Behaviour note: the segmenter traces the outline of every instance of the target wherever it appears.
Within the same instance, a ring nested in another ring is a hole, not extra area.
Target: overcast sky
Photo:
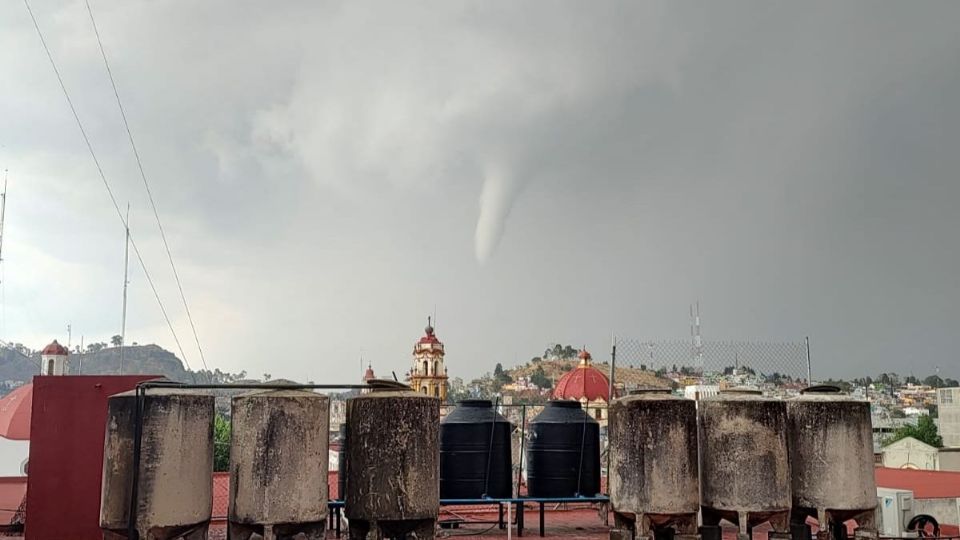
[[[451,376],[469,377],[529,359],[554,341],[586,346],[599,358],[608,358],[611,334],[648,339],[689,339],[688,303],[700,299],[704,339],[812,340],[814,377],[899,373],[960,375],[957,341],[960,306],[960,33],[959,2],[386,2],[91,1],[178,267],[209,367],[304,380],[349,382],[360,376],[360,354],[381,374],[408,370],[412,346],[435,308]],[[124,232],[88,153],[22,2],[0,5],[0,167],[11,171],[3,247],[4,309],[0,338],[39,348],[74,325],[73,341],[106,341],[120,330]],[[201,364],[82,0],[30,2],[118,200],[131,203],[131,228],[193,368]],[[139,267],[133,265],[127,340],[177,349]]]

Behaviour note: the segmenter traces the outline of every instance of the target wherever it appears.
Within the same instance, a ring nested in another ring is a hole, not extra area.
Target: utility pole
[[[127,307],[128,286],[129,282],[128,277],[129,243],[130,238],[129,215],[130,205],[128,203],[125,221],[125,241],[124,264],[123,298],[122,303],[122,313],[121,334],[119,371],[121,375],[123,374],[124,362],[125,338],[125,334]]]
[[[807,381],[809,387],[813,385],[812,375],[811,360],[809,340],[808,335],[805,339],[806,360],[807,364]]]
[[[69,350],[71,346],[72,340],[72,324],[68,323],[67,325],[68,335],[68,342],[67,349]]]

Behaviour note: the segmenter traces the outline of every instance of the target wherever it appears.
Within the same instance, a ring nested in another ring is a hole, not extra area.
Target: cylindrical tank
[[[539,498],[573,497],[577,495],[592,496],[600,492],[600,467],[599,424],[584,411],[578,401],[549,401],[541,413],[533,418],[529,424],[527,450],[527,483],[529,496]]]
[[[616,513],[632,515],[638,520],[645,515],[650,522],[640,524],[642,528],[674,522],[682,532],[691,534],[696,532],[696,516],[699,509],[699,488],[696,420],[697,414],[695,401],[672,395],[669,390],[649,390],[615,400],[611,404],[608,418],[610,463],[609,492],[612,508]]]
[[[338,484],[337,499],[342,501],[345,496],[346,490],[346,458],[347,436],[347,428],[346,423],[342,423],[338,431],[339,445],[339,449],[337,454],[338,462]]]
[[[214,396],[176,389],[150,388],[143,397],[141,448],[137,484],[136,529],[140,538],[171,539],[190,534],[205,536],[212,510]],[[137,406],[136,391],[128,391],[108,398],[102,481],[100,523],[106,535],[115,538],[126,538],[133,480],[133,452],[136,433],[135,422]]]
[[[800,396],[786,402],[789,427],[790,458],[792,469],[793,507],[820,518],[816,512],[829,510],[834,518],[844,519],[874,508],[876,503],[871,417],[869,403],[841,393],[839,388],[828,386],[816,386],[804,390]]]
[[[380,536],[395,537],[413,533],[421,538],[433,536],[439,505],[439,399],[414,392],[407,387],[378,388],[384,381],[373,381],[374,392],[348,399],[346,403],[346,421],[347,425],[345,514],[349,522],[351,538],[366,537],[375,526]]]
[[[230,537],[241,540],[257,535],[269,538],[292,536],[302,533],[308,538],[323,538],[328,511],[329,397],[317,393],[299,390],[270,390],[254,392],[234,397],[232,401],[232,413],[229,518]],[[273,535],[265,535],[266,529],[270,529]]]
[[[490,400],[464,400],[440,422],[440,499],[476,499],[485,496],[493,498],[510,498],[512,494],[511,473],[512,469],[511,452],[511,438],[512,424],[495,410]]]
[[[791,503],[791,476],[788,455],[786,421],[786,406],[783,401],[762,396],[759,391],[731,390],[700,400],[698,410],[700,443],[701,502],[704,512],[704,524],[713,525],[716,518],[727,518],[740,524],[741,531],[774,515],[779,514],[774,530],[783,531],[789,526],[781,517],[789,514]]]

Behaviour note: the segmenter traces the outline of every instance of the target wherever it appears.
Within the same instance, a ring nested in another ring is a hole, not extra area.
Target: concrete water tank
[[[255,392],[233,397],[231,411],[229,537],[233,540],[246,540],[252,538],[292,538],[323,539],[328,509],[329,397],[314,392],[295,390],[277,390]]]
[[[372,381],[375,391],[346,400],[346,422],[347,426],[345,515],[348,520],[351,540],[365,539],[370,534],[377,537],[426,539],[434,537],[439,504],[439,399],[414,392],[406,385],[394,384],[386,388],[388,381]]]
[[[762,396],[758,390],[729,390],[699,401],[698,416],[700,442],[701,502],[703,525],[716,526],[723,518],[739,525],[741,537],[748,535],[753,526],[769,521],[774,531],[786,534],[789,530],[789,514],[791,506],[791,475],[788,457],[786,405],[783,401]]]
[[[214,397],[184,390],[161,388],[147,389],[143,402],[141,450],[137,484],[136,515],[136,530],[139,538],[161,540],[183,538],[189,540],[205,539],[212,509]],[[133,480],[133,457],[137,400],[134,391],[113,395],[108,400],[105,438],[100,521],[105,539],[128,538],[128,520]]]
[[[633,535],[648,537],[655,529],[672,528],[679,534],[693,534],[697,532],[697,514],[699,510],[699,493],[697,441],[697,413],[695,401],[671,395],[670,390],[648,390],[615,400],[610,405],[608,420],[610,463],[609,494],[617,528],[627,530]]]
[[[831,386],[816,386],[805,389],[800,396],[786,401],[789,428],[788,432],[792,477],[793,521],[800,523],[808,516],[815,517],[830,536],[836,536],[835,531],[846,520],[855,519],[860,527],[867,529],[875,528],[876,487],[875,483],[871,416],[869,403],[841,393],[839,388]]]

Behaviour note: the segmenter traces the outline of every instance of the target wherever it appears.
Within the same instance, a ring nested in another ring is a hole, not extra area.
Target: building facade
[[[416,391],[446,401],[448,376],[444,361],[445,357],[444,344],[435,336],[435,330],[432,326],[430,318],[428,318],[428,324],[425,330],[425,335],[418,340],[414,347],[413,354],[413,364],[407,378],[409,385]]]
[[[585,410],[602,425],[606,425],[606,410],[610,401],[610,389],[608,376],[592,365],[592,357],[588,351],[582,350],[578,353],[579,363],[575,368],[562,376],[557,383],[553,392],[552,398],[558,400],[572,400],[580,402]]]
[[[60,376],[67,375],[69,371],[69,351],[55,340],[42,350],[41,355],[41,369],[43,375],[53,375]]]
[[[939,431],[945,447],[960,447],[960,387],[952,388],[941,388],[937,390],[937,404]]]

